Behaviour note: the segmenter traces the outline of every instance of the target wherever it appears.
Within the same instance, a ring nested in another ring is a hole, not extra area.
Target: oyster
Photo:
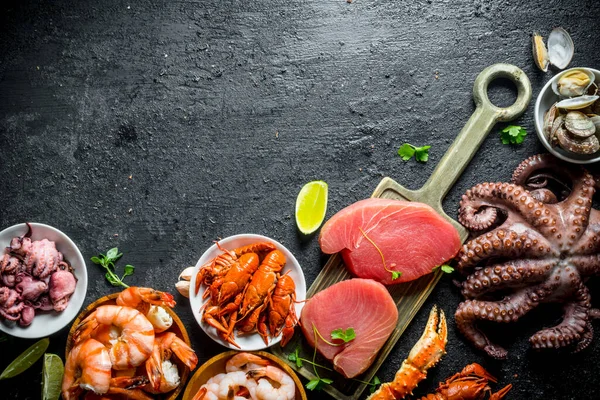
[[[532,48],[534,60],[537,67],[546,73],[550,64],[560,69],[566,68],[569,64],[574,54],[574,44],[569,34],[562,28],[555,28],[550,34],[548,38],[547,47],[543,41],[543,37],[535,31],[532,38]]]
[[[600,96],[595,95],[593,96],[586,95],[562,100],[560,102],[556,103],[556,107],[567,110],[578,110],[583,109],[589,106],[592,106],[594,102],[600,98]]]
[[[595,81],[595,74],[590,70],[583,68],[576,68],[565,71],[558,76],[558,79],[554,80],[552,86],[553,91],[558,95],[564,97],[570,97],[581,96],[587,93],[588,89]]]

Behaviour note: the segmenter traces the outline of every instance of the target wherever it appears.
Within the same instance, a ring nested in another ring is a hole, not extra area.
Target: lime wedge
[[[314,233],[321,225],[326,215],[328,196],[328,186],[326,182],[322,181],[313,181],[304,185],[300,191],[296,200],[296,205],[295,214],[297,227],[303,234],[308,235]]]
[[[64,369],[63,363],[60,357],[56,354],[46,353],[44,357],[42,384],[42,400],[58,400],[60,396]]]
[[[10,363],[0,375],[0,380],[11,378],[23,372],[33,365],[44,353],[48,347],[49,343],[49,338],[44,338],[35,343],[18,356],[15,360]]]

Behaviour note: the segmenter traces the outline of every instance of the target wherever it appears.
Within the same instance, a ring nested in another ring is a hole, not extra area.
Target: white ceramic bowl
[[[536,100],[534,111],[534,115],[536,131],[539,139],[550,153],[559,158],[566,161],[579,164],[586,164],[600,161],[600,151],[593,154],[587,155],[578,154],[567,151],[559,147],[552,147],[546,138],[543,131],[543,120],[545,112],[550,109],[553,104],[559,100],[559,96],[555,94],[552,89],[552,85],[559,77],[560,73],[551,78],[542,89]],[[592,68],[587,68],[595,74],[595,81],[600,83],[600,71]]]
[[[203,321],[201,309],[208,299],[201,299],[206,287],[202,285],[197,295],[195,294],[196,276],[201,266],[208,262],[213,258],[222,253],[214,243],[201,257],[195,266],[191,281],[189,296],[191,309],[196,320],[202,329],[214,340],[218,343],[224,346],[235,350],[252,351],[260,350],[276,344],[281,340],[281,333],[278,337],[270,338],[269,345],[265,345],[264,341],[257,333],[245,335],[236,336],[235,341],[240,345],[241,350],[231,344],[222,340],[217,334],[217,330]],[[278,250],[282,251],[286,258],[286,264],[283,268],[282,273],[289,271],[289,275],[293,278],[296,286],[296,301],[306,300],[306,282],[301,268],[298,262],[291,252],[284,246],[278,242],[265,236],[253,234],[240,234],[225,238],[219,241],[219,245],[223,248],[229,250],[254,243],[266,241],[274,244]],[[299,318],[304,303],[295,303],[296,314]]]
[[[7,321],[3,319],[0,323],[0,330],[12,336],[30,339],[46,337],[69,325],[72,320],[77,316],[84,302],[88,284],[86,264],[80,251],[71,239],[58,229],[41,223],[30,223],[32,230],[31,240],[40,240],[45,238],[56,243],[57,248],[73,268],[77,281],[76,289],[72,296],[66,309],[62,312],[46,311],[37,311],[32,323],[26,327],[22,327],[16,322]],[[5,247],[9,246],[11,239],[25,234],[28,230],[27,225],[23,223],[9,227],[0,232],[0,248],[3,256]]]

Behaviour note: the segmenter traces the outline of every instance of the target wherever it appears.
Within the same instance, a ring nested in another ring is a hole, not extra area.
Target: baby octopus
[[[591,206],[597,180],[582,167],[564,163],[548,154],[534,156],[522,162],[514,172],[511,183],[485,183],[477,185],[463,194],[459,211],[459,221],[478,236],[466,243],[457,256],[457,269],[467,277],[462,284],[462,293],[467,300],[459,304],[455,317],[458,328],[475,346],[495,358],[501,359],[506,357],[508,351],[491,341],[476,325],[478,319],[505,323],[514,322],[542,303],[559,303],[563,305],[563,319],[558,325],[540,330],[529,339],[535,349],[568,347],[578,352],[589,345],[594,335],[590,320],[600,317],[600,311],[592,308],[590,292],[584,282],[589,276],[600,274],[600,212]]]

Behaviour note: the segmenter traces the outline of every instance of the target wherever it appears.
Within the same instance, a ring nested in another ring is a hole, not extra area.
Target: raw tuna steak
[[[379,283],[368,279],[352,279],[337,283],[316,294],[306,303],[301,313],[301,324],[304,335],[311,346],[315,346],[315,334],[313,330],[313,325],[324,338],[333,343],[342,343],[342,346],[332,346],[326,343],[317,336],[317,349],[323,356],[332,361],[335,369],[346,377],[351,378],[358,376],[371,365],[377,354],[396,326],[398,315],[397,307],[386,288]],[[352,327],[356,335],[355,339],[343,344],[342,340],[331,340],[331,331],[338,329],[345,330]]]
[[[447,221],[426,204],[388,199],[370,198],[355,203],[341,210],[325,223],[320,233],[319,242],[322,251],[327,254],[341,252],[345,264],[352,274],[358,277],[374,279],[387,285],[413,280],[431,272],[433,268],[454,257],[460,248],[461,242],[457,230]],[[388,269],[402,273],[399,278],[393,279],[392,273]]]

